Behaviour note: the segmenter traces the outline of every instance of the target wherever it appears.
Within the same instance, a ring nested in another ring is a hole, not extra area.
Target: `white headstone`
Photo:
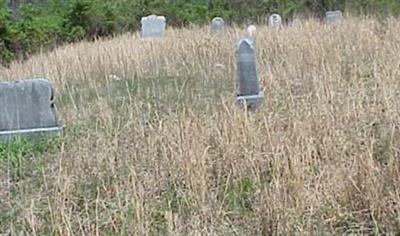
[[[247,36],[248,38],[253,39],[255,38],[256,34],[256,29],[257,29],[255,25],[251,25],[249,26],[248,26],[246,30]]]
[[[219,17],[214,17],[216,18],[213,18],[211,22],[210,29],[212,34],[216,34],[224,30],[225,26],[225,22],[224,22],[223,18]]]
[[[342,17],[342,12],[339,10],[335,10],[337,11],[330,11],[326,12],[325,22],[326,21],[327,23],[336,24],[334,23],[339,23],[341,21]]]
[[[166,26],[166,18],[163,16],[149,15],[151,16],[143,17],[141,20],[141,37],[144,38],[152,38],[163,37],[165,32]]]
[[[54,99],[52,86],[49,81],[42,79],[33,79],[35,80],[30,80],[14,82],[0,82],[0,140],[9,140],[16,136],[29,137],[39,135],[51,135],[58,134],[62,129],[58,127],[56,113],[54,108],[53,99]]]
[[[282,19],[280,15],[278,14],[273,14],[269,17],[268,22],[269,26],[274,28],[278,28],[281,27],[282,23]]]
[[[237,87],[238,92],[236,102],[240,106],[252,110],[254,110],[260,106],[263,99],[263,96],[261,92],[257,73],[256,64],[256,60],[255,49],[252,40],[246,38],[239,41],[236,46],[236,52],[237,74]]]

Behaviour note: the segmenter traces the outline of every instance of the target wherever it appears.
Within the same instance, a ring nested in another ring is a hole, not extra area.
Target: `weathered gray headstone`
[[[301,27],[302,25],[302,20],[301,22],[300,18],[295,18],[291,21],[290,26],[295,27]]]
[[[239,106],[244,107],[248,109],[253,110],[260,106],[263,99],[263,95],[260,89],[256,66],[256,60],[255,49],[252,40],[246,38],[239,41],[236,47],[237,78],[238,96],[237,94],[236,102]]]
[[[273,14],[269,17],[268,22],[269,26],[274,28],[278,28],[281,27],[282,23],[282,19],[280,15],[278,14]]]
[[[326,13],[325,21],[328,23],[334,24],[335,23],[339,23],[341,21],[342,17],[342,12],[339,10],[335,10],[337,11],[330,11],[326,12]]]
[[[0,140],[9,140],[16,136],[28,137],[46,135],[55,135],[60,133],[61,129],[57,123],[57,118],[53,102],[53,90],[49,81],[42,79],[33,79],[35,80],[30,80],[14,82],[0,82]]]
[[[225,22],[224,22],[223,18],[219,17],[216,17],[212,19],[210,27],[211,33],[212,34],[216,34],[224,30],[225,26]]]
[[[166,18],[163,16],[149,15],[151,16],[143,17],[141,20],[141,37],[145,39],[148,38],[152,38],[163,37],[165,32],[166,26]]]

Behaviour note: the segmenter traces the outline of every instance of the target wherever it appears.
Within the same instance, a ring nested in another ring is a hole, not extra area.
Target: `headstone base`
[[[244,109],[251,110],[251,111],[255,110],[259,107],[260,107],[264,99],[264,95],[260,92],[259,94],[255,95],[238,96],[236,99],[236,105]]]
[[[20,137],[22,138],[26,138],[31,139],[29,138],[46,137],[54,137],[59,136],[62,132],[62,127],[50,127],[52,128],[47,128],[27,129],[20,130],[4,131],[0,131],[0,142],[4,142],[11,141],[16,138]]]

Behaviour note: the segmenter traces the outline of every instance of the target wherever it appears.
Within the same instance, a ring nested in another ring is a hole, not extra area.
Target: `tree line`
[[[48,50],[64,43],[73,42],[85,39],[91,39],[111,36],[125,32],[137,30],[140,26],[140,17],[152,14],[163,15],[167,17],[168,25],[179,27],[195,24],[208,24],[211,19],[216,16],[221,16],[228,22],[242,23],[251,22],[264,22],[266,16],[274,12],[279,13],[284,19],[289,20],[294,17],[322,17],[327,10],[339,9],[354,15],[378,15],[383,16],[400,14],[400,0],[394,0],[111,0],[0,0],[0,64],[5,65],[16,59],[23,59],[40,50]]]

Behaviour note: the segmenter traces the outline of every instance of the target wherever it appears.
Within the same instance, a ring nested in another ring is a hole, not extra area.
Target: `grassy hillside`
[[[25,60],[39,51],[49,51],[63,44],[118,35],[139,30],[141,17],[153,14],[166,16],[168,26],[177,27],[185,27],[193,25],[208,25],[214,16],[222,17],[228,23],[265,23],[265,19],[273,13],[279,13],[283,18],[283,22],[290,22],[295,18],[303,18],[316,17],[322,19],[326,11],[340,9],[347,15],[357,16],[362,15],[369,15],[383,18],[400,15],[400,0],[394,0],[289,0],[167,0],[58,0],[0,0],[0,64],[7,67],[10,62],[17,60]]]
[[[279,13],[283,18],[283,22],[289,22],[298,17],[304,18],[315,17],[322,19],[327,11],[341,9],[345,15],[369,15],[383,18],[400,15],[400,0],[394,0],[263,0],[114,0],[0,0],[0,64],[7,67],[10,62],[17,60],[25,60],[40,51],[49,51],[63,44],[118,35],[139,30],[141,17],[153,14],[166,16],[168,26],[175,27],[185,27],[193,25],[208,25],[214,16],[222,17],[228,23],[265,23],[267,17],[274,13]]]
[[[56,103],[60,119],[66,127],[63,138],[33,144],[28,142],[0,146],[0,232],[24,232],[29,235],[270,235],[308,234],[312,235],[354,233],[375,234],[400,232],[400,164],[399,159],[400,23],[399,19],[389,19],[383,22],[372,19],[348,19],[338,26],[327,26],[315,21],[306,21],[303,26],[289,27],[276,31],[260,25],[256,41],[259,73],[266,97],[263,107],[256,113],[247,114],[233,105],[235,76],[234,44],[245,32],[239,28],[232,28],[220,38],[210,38],[206,28],[168,30],[165,39],[151,42],[141,41],[138,35],[127,34],[113,39],[67,45],[52,52],[35,56],[22,64],[14,63],[8,69],[0,68],[0,80],[16,80],[44,76],[53,82],[56,92]]]

